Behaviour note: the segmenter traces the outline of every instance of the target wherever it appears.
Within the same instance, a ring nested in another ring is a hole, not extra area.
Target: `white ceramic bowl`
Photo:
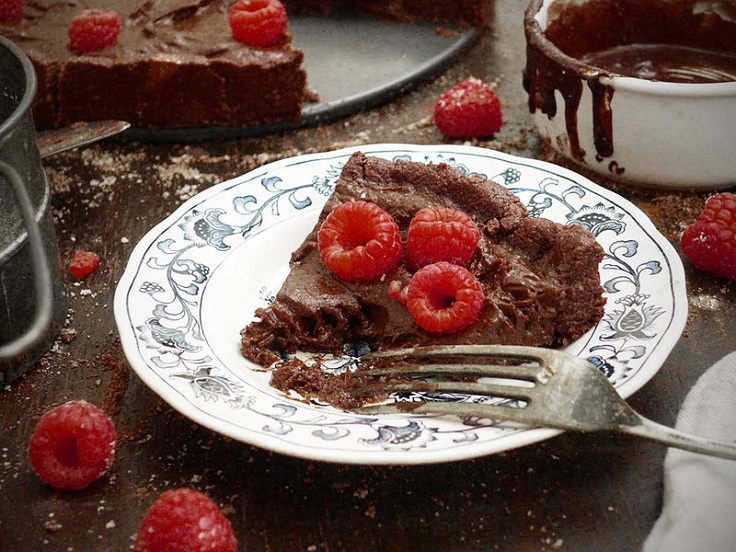
[[[718,189],[736,185],[736,76],[730,82],[667,82],[627,76],[579,61],[584,51],[652,41],[652,37],[636,37],[636,18],[642,18],[642,26],[653,27],[652,19],[663,20],[652,7],[676,10],[677,18],[660,25],[655,41],[671,42],[703,40],[705,49],[715,47],[736,56],[736,2],[731,0],[592,0],[532,0],[525,14],[525,31],[527,43],[527,65],[524,71],[524,83],[532,116],[541,136],[566,157],[609,178],[655,187],[673,189]],[[569,9],[586,15],[574,20]],[[556,43],[552,43],[547,35],[552,30]]]

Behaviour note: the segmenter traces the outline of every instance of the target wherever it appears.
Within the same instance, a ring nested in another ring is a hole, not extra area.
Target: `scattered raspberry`
[[[413,218],[408,228],[406,248],[406,259],[411,268],[416,269],[440,261],[445,261],[455,264],[464,265],[469,261],[476,249],[480,238],[480,234],[473,220],[464,212],[445,207],[422,208]]]
[[[110,419],[101,409],[84,401],[69,401],[46,412],[38,422],[30,439],[28,452],[32,467],[42,481],[58,489],[77,490],[84,488],[105,474],[113,462],[116,442],[115,429]]]
[[[107,11],[99,9],[83,9],[73,18],[68,28],[69,45],[72,50],[79,53],[98,51],[115,44],[121,29],[121,19],[115,11]]]
[[[726,192],[711,196],[706,203],[704,211],[696,221],[685,230],[681,238],[681,246],[684,254],[696,268],[716,274],[731,279],[736,279],[736,194]]]
[[[402,244],[399,228],[391,216],[375,204],[363,201],[355,201],[341,204],[332,211],[323,222],[318,233],[318,247],[322,261],[331,271],[343,280],[352,282],[376,280],[400,264],[402,253]]]
[[[229,19],[231,31],[235,39],[249,46],[258,47],[265,47],[274,46],[284,43],[287,37],[288,21],[286,9],[279,0],[238,0],[232,7],[229,14]]]
[[[230,523],[208,497],[194,490],[186,488],[181,488],[163,492],[148,510],[136,535],[133,547],[134,552],[236,552],[237,542]]]
[[[82,280],[97,269],[101,263],[99,257],[95,252],[83,251],[81,250],[76,252],[69,265],[69,272],[78,280]]]
[[[0,22],[8,22],[17,20],[21,18],[24,0],[0,0]]]
[[[477,138],[491,135],[498,131],[503,124],[500,100],[491,86],[476,78],[470,77],[442,94],[435,105],[434,114],[434,122],[438,129],[447,136],[453,138]]]
[[[442,334],[457,332],[472,324],[480,315],[484,302],[484,295],[480,284],[473,274],[464,267],[441,261],[424,267],[414,274],[406,290],[406,305],[416,324],[429,333]]]

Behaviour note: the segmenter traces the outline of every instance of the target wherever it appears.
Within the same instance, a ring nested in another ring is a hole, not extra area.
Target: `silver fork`
[[[532,347],[484,345],[450,345],[389,350],[362,356],[361,361],[370,368],[356,371],[355,375],[367,379],[365,386],[357,388],[370,394],[414,391],[459,393],[501,399],[495,402],[442,402],[428,401],[384,403],[364,406],[354,410],[362,414],[391,413],[424,413],[473,417],[515,422],[534,427],[546,427],[584,432],[601,431],[617,431],[635,435],[673,447],[727,459],[736,459],[736,443],[727,443],[685,433],[652,421],[640,415],[628,405],[602,373],[591,363],[564,351]],[[420,381],[402,376],[433,376],[432,380]],[[475,381],[480,378],[493,378],[486,381]]]

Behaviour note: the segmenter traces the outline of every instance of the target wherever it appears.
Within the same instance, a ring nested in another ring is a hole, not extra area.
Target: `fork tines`
[[[515,399],[525,403],[530,401],[528,391],[551,375],[551,369],[540,355],[539,349],[528,347],[450,345],[446,346],[431,346],[383,351],[364,356],[361,360],[371,368],[358,370],[355,375],[366,380],[365,386],[357,388],[357,393],[375,394],[378,388],[386,395],[393,393],[457,393],[504,399]],[[416,399],[409,403],[391,403],[364,407],[358,410],[367,413],[404,411],[417,412],[441,412],[447,407],[447,413],[458,413],[458,404],[443,405],[439,402],[429,402]]]

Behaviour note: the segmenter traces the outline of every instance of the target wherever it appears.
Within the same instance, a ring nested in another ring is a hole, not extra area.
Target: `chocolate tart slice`
[[[288,40],[283,44],[268,48],[250,48],[232,38],[228,20],[229,1],[216,0],[99,0],[89,7],[116,11],[124,22],[117,43],[97,52],[79,54],[69,50],[67,30],[70,20],[88,4],[74,0],[60,2],[29,0],[24,4],[22,20],[0,23],[0,33],[21,47],[33,63],[38,76],[38,90],[34,106],[34,121],[41,126],[63,126],[82,120],[123,119],[138,128],[172,128],[263,125],[299,119],[306,94],[306,73],[302,66],[304,54]]]
[[[531,218],[520,200],[505,188],[479,175],[466,175],[446,164],[431,164],[369,157],[359,152],[352,155],[344,166],[334,191],[324,207],[314,229],[290,258],[290,272],[272,304],[255,312],[255,320],[241,331],[242,355],[256,363],[266,367],[297,351],[341,354],[346,344],[364,342],[373,349],[429,344],[473,343],[554,346],[566,344],[581,336],[601,319],[605,305],[598,268],[604,252],[590,232],[579,226],[567,226],[541,218]],[[403,264],[377,282],[351,283],[338,279],[322,264],[317,247],[317,232],[322,221],[339,203],[356,200],[373,201],[393,216],[404,236],[411,220],[419,209],[429,206],[448,206],[465,212],[472,217],[481,233],[480,243],[468,266],[482,284],[486,300],[480,318],[465,330],[447,335],[430,335],[416,325],[405,306],[388,295],[389,284],[396,279],[407,284],[412,272]]]
[[[141,129],[183,129],[256,127],[300,121],[304,102],[315,99],[315,93],[308,89],[303,50],[293,44],[290,36],[285,43],[265,48],[249,47],[234,40],[229,26],[228,13],[234,0],[97,0],[91,4],[77,0],[25,0],[21,19],[0,23],[0,34],[17,44],[31,60],[37,73],[38,89],[34,104],[34,121],[41,127],[62,126],[85,120],[122,119]],[[404,21],[434,21],[482,27],[491,15],[492,0],[463,0],[459,2],[439,2],[422,0],[287,0],[288,13],[317,13],[343,9],[371,12]],[[75,53],[69,49],[67,30],[72,17],[86,7],[116,11],[122,19],[122,28],[117,43],[97,52]]]

